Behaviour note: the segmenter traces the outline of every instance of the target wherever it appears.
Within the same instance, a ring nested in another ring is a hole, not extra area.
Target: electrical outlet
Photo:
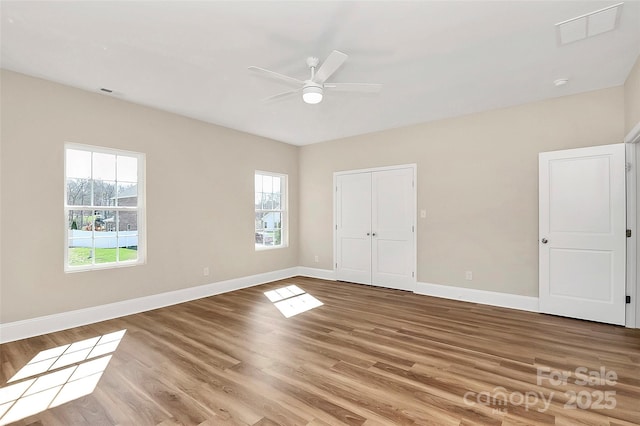
[[[465,274],[465,279],[468,280],[472,280],[473,278],[473,276],[472,271],[466,271]]]
[[[204,267],[203,270],[203,275],[205,276],[209,276],[210,272],[209,267]]]
[[[314,259],[315,263],[318,263],[319,261],[319,256],[317,255],[315,255]]]
[[[420,217],[424,219],[425,217],[426,219],[426,209],[425,211],[424,209],[420,211]]]

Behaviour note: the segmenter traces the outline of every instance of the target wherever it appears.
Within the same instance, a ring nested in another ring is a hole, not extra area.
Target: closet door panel
[[[413,169],[408,168],[372,172],[372,207],[371,212],[372,228],[372,284],[387,287],[408,290],[414,290],[415,285],[414,272],[414,228],[415,207],[413,181]]]
[[[341,175],[337,177],[336,198],[336,276],[337,280],[366,284],[371,284],[371,173],[356,173],[358,174]]]

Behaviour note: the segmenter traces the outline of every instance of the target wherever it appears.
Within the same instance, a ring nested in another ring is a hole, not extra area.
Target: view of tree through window
[[[256,248],[286,246],[286,179],[286,175],[263,172],[255,172],[255,244]]]
[[[65,153],[65,168],[66,190],[65,208],[67,219],[67,261],[65,267],[68,270],[89,268],[96,265],[126,262],[130,263],[141,260],[139,253],[141,183],[139,179],[142,155],[89,147],[67,146]]]

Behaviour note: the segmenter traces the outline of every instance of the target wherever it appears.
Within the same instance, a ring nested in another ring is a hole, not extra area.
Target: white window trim
[[[283,182],[281,196],[281,215],[282,220],[281,231],[281,244],[276,246],[259,246],[255,244],[255,238],[254,241],[254,246],[256,251],[276,250],[278,249],[287,248],[289,244],[288,236],[289,234],[288,230],[289,226],[288,219],[288,214],[289,208],[288,201],[289,197],[288,190],[288,174],[259,170],[255,170],[254,175],[254,187],[253,192],[254,200],[256,191],[255,186],[255,176],[259,174],[281,178]],[[255,233],[255,220],[254,222],[254,235]],[[256,210],[254,206],[254,218]]]
[[[64,212],[63,222],[65,231],[64,236],[64,273],[70,273],[121,268],[146,264],[146,204],[145,183],[146,173],[145,154],[137,152],[125,150],[108,148],[85,144],[69,143],[65,143],[63,153],[63,164]],[[95,206],[68,206],[66,174],[67,149],[73,149],[105,154],[128,156],[135,157],[138,161],[138,205],[136,209],[126,208],[128,207],[109,206],[109,210],[125,211],[138,210],[138,260],[124,261],[109,263],[74,266],[68,265],[68,251],[69,231],[68,218],[70,209],[83,208],[87,210],[95,210]]]

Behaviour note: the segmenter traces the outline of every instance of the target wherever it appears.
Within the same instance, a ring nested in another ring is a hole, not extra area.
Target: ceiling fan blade
[[[322,64],[318,70],[315,75],[314,81],[318,83],[323,83],[348,59],[348,55],[345,54],[336,50],[334,50],[327,58]]]
[[[293,91],[289,91],[277,94],[263,99],[263,102],[271,102],[280,100],[288,98],[299,93],[301,91],[299,90],[291,90]]]
[[[327,83],[329,84],[324,84],[324,88],[330,89],[336,91],[348,91],[353,92],[374,93],[381,92],[382,84],[356,83]]]
[[[272,71],[258,67],[251,66],[247,68],[250,69],[249,70],[265,76],[279,80],[279,81],[287,83],[291,85],[301,86],[304,85],[304,81],[291,77]]]

